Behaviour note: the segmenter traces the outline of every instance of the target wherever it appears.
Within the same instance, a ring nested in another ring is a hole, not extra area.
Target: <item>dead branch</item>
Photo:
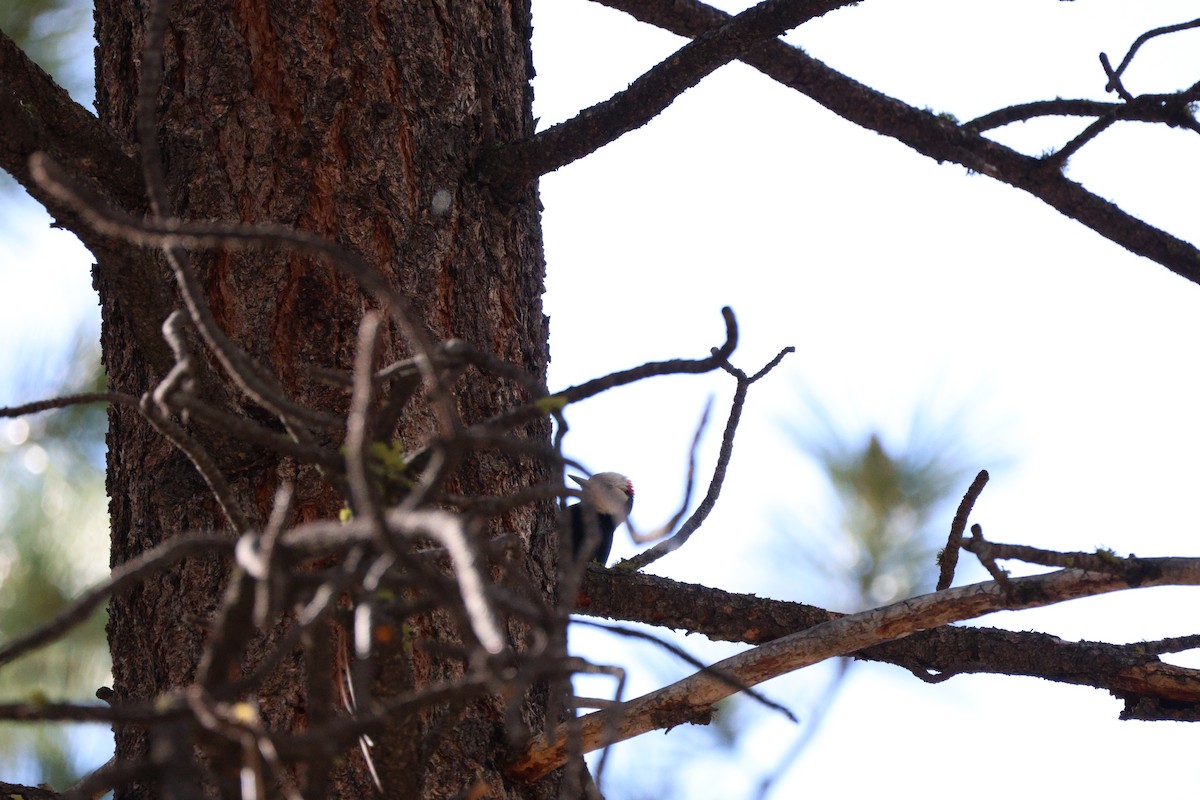
[[[934,628],[1001,610],[1028,609],[1133,587],[1126,578],[1071,569],[1038,576],[1013,579],[1011,592],[995,582],[944,590],[862,613],[844,616],[786,636],[710,666],[750,685],[832,658]],[[734,692],[727,683],[701,671],[666,687],[622,704],[617,742],[652,730],[669,728],[707,713],[713,704]],[[545,737],[538,737],[510,764],[509,775],[524,781],[534,781],[566,761],[565,745],[549,745]],[[1200,585],[1200,559],[1146,559],[1155,575],[1136,585]],[[585,753],[613,742],[604,738],[605,725],[598,713],[580,719]]]

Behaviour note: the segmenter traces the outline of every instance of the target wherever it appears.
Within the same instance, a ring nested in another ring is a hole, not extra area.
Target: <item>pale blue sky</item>
[[[969,438],[984,451],[1010,456],[976,505],[975,517],[993,539],[1067,550],[1104,546],[1141,555],[1195,555],[1199,385],[1191,352],[1200,335],[1200,288],[1128,253],[1028,196],[956,166],[939,166],[892,141],[857,128],[737,64],[708,77],[647,126],[543,180],[552,343],[551,388],[653,358],[704,354],[720,337],[719,307],[731,304],[743,325],[738,365],[753,371],[785,344],[799,349],[752,393],[722,502],[685,549],[652,566],[653,572],[736,590],[814,600],[773,544],[828,516],[829,491],[780,433],[790,419],[803,423],[802,393],[818,397],[851,432],[881,428],[894,444],[902,442],[918,404],[963,412]],[[979,799],[1059,792],[1110,797],[1137,787],[1169,797],[1194,789],[1181,767],[1194,753],[1197,735],[1189,726],[1118,722],[1119,703],[1102,692],[1017,678],[963,677],[930,687],[895,669],[870,667],[854,674],[817,741],[773,795],[926,797],[966,790]],[[788,39],[850,75],[916,105],[969,118],[1008,104],[1064,96],[1106,99],[1099,51],[1118,59],[1143,30],[1194,18],[1193,3],[1020,2],[989,6],[942,2],[863,3],[801,28]],[[719,378],[678,378],[599,399],[573,411],[569,448],[593,468],[626,470],[637,486],[636,520],[645,528],[665,519],[679,495],[688,439],[708,392],[728,397],[730,383]],[[582,0],[558,0],[535,5],[536,112],[546,126],[610,95],[678,47],[681,41]],[[1068,174],[1177,235],[1198,241],[1196,135],[1131,124],[1106,134],[1072,159]],[[1194,632],[1194,590],[1154,590],[987,618],[985,624],[1123,642]],[[797,734],[794,725],[770,718],[729,759],[712,755],[688,764],[689,796],[744,798]],[[1200,31],[1148,43],[1126,79],[1133,92],[1173,91],[1195,81]],[[1032,153],[1062,143],[1086,121],[1005,128],[996,138]],[[648,736],[619,748],[618,760],[636,775],[649,776],[672,734]],[[766,687],[776,699],[809,698],[826,680],[820,669]],[[648,691],[687,672],[631,667],[631,695]],[[587,631],[574,640],[593,657],[615,660],[613,639]],[[1114,762],[1137,766],[1127,774],[1063,766]],[[982,769],[968,747],[1004,774]],[[615,557],[634,551],[621,539]],[[696,636],[686,646],[709,653]]]

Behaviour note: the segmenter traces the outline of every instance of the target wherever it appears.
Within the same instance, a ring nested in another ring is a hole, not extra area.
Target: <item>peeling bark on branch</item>
[[[924,631],[996,611],[1032,608],[1132,587],[1126,577],[1067,569],[1037,576],[1013,579],[1008,588],[995,581],[940,591],[857,614],[837,616],[726,659],[669,686],[575,720],[585,752],[653,730],[668,728],[706,716],[713,704],[736,692],[729,681],[714,676],[719,672],[749,686],[831,658],[851,654],[874,645],[880,645]],[[510,775],[532,782],[566,761],[568,728],[563,724],[553,737],[537,737],[509,767]],[[1156,574],[1134,585],[1200,585],[1200,559],[1145,559]],[[1192,695],[1192,714],[1200,719],[1200,695]],[[1177,673],[1191,673],[1193,688],[1200,688],[1199,672],[1176,669]]]

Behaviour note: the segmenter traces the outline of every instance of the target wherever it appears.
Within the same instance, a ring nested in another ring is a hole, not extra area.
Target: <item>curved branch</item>
[[[738,328],[733,312],[729,307],[722,307],[721,312],[726,328],[726,341],[718,348],[713,348],[709,357],[695,360],[679,359],[647,363],[637,367],[617,372],[576,385],[555,394],[554,398],[561,398],[564,403],[571,403],[593,396],[609,389],[651,377],[672,374],[702,374],[717,368],[735,351],[738,340]]]
[[[719,348],[712,348],[708,357],[700,359],[675,359],[646,363],[636,367],[616,372],[576,385],[526,404],[507,410],[471,427],[468,432],[477,434],[509,431],[522,424],[547,415],[559,414],[560,432],[563,421],[560,412],[564,406],[596,395],[613,388],[651,377],[678,374],[703,374],[718,368],[736,348],[738,341],[738,326],[732,309],[723,306],[721,312],[725,326],[725,341]],[[429,447],[413,451],[409,461],[412,469],[421,469],[430,455]]]
[[[1018,122],[1023,122],[1046,116],[1067,116],[1098,117],[1117,111],[1126,105],[1121,103],[1080,99],[1057,99],[1023,103],[998,109],[966,122],[963,127],[971,131],[980,132],[994,129]]]
[[[733,442],[750,386],[777,366],[786,355],[795,351],[794,347],[789,346],[780,351],[774,359],[752,376],[725,361],[721,366],[736,378],[737,383],[717,460],[707,493],[694,512],[673,536],[634,556],[615,565],[615,569],[640,570],[662,557],[682,547],[688,539],[704,522],[718,499],[732,454]]]
[[[1133,43],[1120,64],[1116,69],[1112,69],[1107,54],[1100,53],[1100,60],[1109,78],[1109,82],[1106,86],[1106,91],[1122,92],[1123,88],[1120,82],[1120,76],[1129,65],[1139,48],[1146,42],[1158,36],[1200,27],[1200,18],[1188,22],[1156,28],[1141,34]]]

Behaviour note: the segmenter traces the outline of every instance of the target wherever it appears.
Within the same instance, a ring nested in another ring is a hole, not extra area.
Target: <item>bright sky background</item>
[[[781,555],[780,543],[829,517],[830,495],[813,466],[796,454],[784,430],[812,421],[802,398],[816,396],[851,433],[878,428],[900,446],[918,406],[936,420],[960,413],[972,448],[1004,458],[973,514],[990,538],[1066,550],[1105,547],[1141,555],[1196,555],[1200,384],[1193,370],[1200,288],[1122,250],[1028,196],[952,165],[940,166],[895,142],[857,128],[746,67],[734,64],[709,77],[649,125],[542,180],[552,340],[551,389],[651,359],[703,355],[721,339],[720,306],[730,304],[741,321],[742,343],[734,363],[753,372],[786,344],[799,350],[752,390],[722,500],[700,534],[650,571],[734,590],[813,602],[802,568]],[[857,667],[814,743],[771,797],[880,796],[920,798],[967,791],[975,798],[1008,798],[1015,789],[1035,796],[1193,793],[1197,732],[1184,724],[1118,722],[1119,702],[1102,692],[1023,678],[962,677],[931,687],[892,667]],[[802,27],[788,39],[845,73],[908,102],[966,119],[1009,104],[1058,96],[1106,99],[1099,51],[1117,60],[1143,30],[1195,18],[1194,3],[1035,0],[985,5],[946,1],[863,3]],[[708,393],[727,399],[733,382],[717,378],[672,378],[596,399],[572,412],[569,449],[594,469],[627,471],[638,488],[634,519],[644,528],[661,523],[680,497],[688,441]],[[611,95],[683,42],[584,0],[535,3],[536,113],[545,127]],[[1179,236],[1198,242],[1196,135],[1143,124],[1109,131],[1070,161],[1069,175]],[[684,797],[751,797],[760,772],[772,768],[797,735],[795,725],[768,716],[732,754],[689,759],[689,733],[653,734],[617,748],[618,763],[650,797],[657,772],[685,759]],[[1195,592],[1161,589],[988,618],[985,624],[1117,642],[1193,633]],[[1126,76],[1134,93],[1176,90],[1195,81],[1200,31],[1150,41]],[[1005,128],[996,137],[1033,154],[1062,143],[1087,122]],[[804,715],[830,673],[814,670],[765,687]],[[689,671],[657,661],[631,673],[631,696],[651,690]],[[612,637],[576,632],[575,643],[598,660],[619,661]],[[704,454],[710,466],[725,413],[719,405]],[[697,653],[726,654],[691,637],[684,642]],[[636,797],[623,783],[609,797]],[[625,539],[614,555],[634,552]]]
[[[819,601],[783,542],[829,520],[830,492],[784,431],[812,422],[803,398],[814,396],[852,433],[881,428],[890,443],[901,445],[917,407],[936,420],[960,414],[966,440],[996,472],[973,514],[990,538],[1065,550],[1104,547],[1140,555],[1196,555],[1200,387],[1192,351],[1200,333],[1200,288],[1118,248],[1030,197],[954,166],[939,166],[894,142],[854,127],[749,69],[735,64],[711,76],[648,126],[542,181],[553,357],[551,389],[653,359],[704,356],[722,337],[719,308],[733,306],[743,333],[735,364],[753,372],[787,344],[798,350],[751,392],[722,502],[688,546],[650,570],[688,581],[789,599]],[[962,677],[931,687],[894,668],[857,666],[816,741],[772,795],[930,797],[965,791],[980,800],[1026,794],[1181,796],[1193,792],[1197,730],[1183,724],[1118,722],[1119,703],[1102,692],[1021,678]],[[923,0],[863,3],[803,27],[789,39],[841,71],[902,99],[965,119],[1008,104],[1058,96],[1106,99],[1099,51],[1119,60],[1138,33],[1195,16],[1195,3],[1027,0],[988,4]],[[638,486],[635,518],[643,528],[659,524],[679,502],[689,438],[710,393],[719,399],[701,459],[710,468],[733,382],[722,376],[665,379],[612,393],[572,410],[569,451],[593,469],[626,471]],[[12,382],[15,368],[49,361],[79,319],[98,329],[86,254],[70,236],[3,200],[0,255],[0,404],[26,400]],[[535,0],[536,111],[545,127],[611,95],[678,47],[682,41],[583,0]],[[1072,159],[1068,174],[1178,236],[1200,242],[1195,187],[1200,184],[1195,134],[1128,124],[1105,134]],[[1194,633],[1194,591],[1160,589],[987,618],[985,624],[1049,632],[1066,638],[1128,641]],[[799,729],[768,717],[731,752],[690,763],[680,796],[742,798],[790,745]],[[1146,44],[1125,81],[1134,93],[1175,90],[1196,80],[1200,32],[1192,31]],[[684,729],[619,746],[616,757],[651,795],[654,775],[685,757],[694,733]],[[996,137],[1034,153],[1061,143],[1084,122],[1003,129]],[[765,687],[803,715],[829,675],[819,669]],[[632,696],[684,675],[685,667],[658,662],[630,669]],[[625,660],[610,637],[580,634],[576,644],[595,659]],[[713,659],[729,651],[689,637],[686,646]],[[612,786],[611,799],[639,796]],[[634,552],[620,539],[614,555]]]

